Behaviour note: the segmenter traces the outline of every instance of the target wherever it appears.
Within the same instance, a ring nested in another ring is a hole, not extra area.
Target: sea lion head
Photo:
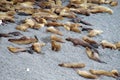
[[[70,40],[73,38],[69,37],[65,39],[68,41],[72,41]]]

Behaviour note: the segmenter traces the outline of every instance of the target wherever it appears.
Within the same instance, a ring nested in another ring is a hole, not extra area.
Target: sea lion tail
[[[98,60],[98,62],[102,63],[107,64],[105,61]]]
[[[38,39],[36,35],[34,35],[34,36],[37,41],[35,42],[38,42]]]

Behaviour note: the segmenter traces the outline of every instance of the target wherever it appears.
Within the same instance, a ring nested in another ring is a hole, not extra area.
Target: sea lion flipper
[[[93,48],[94,52],[98,53],[99,55],[99,51],[97,49]]]
[[[95,48],[98,48],[100,46],[97,44],[89,44]]]
[[[97,61],[101,63],[107,64],[105,61],[99,60]]]
[[[37,36],[35,34],[34,36],[36,40],[37,43],[39,41]]]

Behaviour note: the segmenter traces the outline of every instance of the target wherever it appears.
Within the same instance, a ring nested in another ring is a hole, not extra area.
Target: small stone
[[[29,67],[28,69],[27,67],[26,71],[30,71]]]

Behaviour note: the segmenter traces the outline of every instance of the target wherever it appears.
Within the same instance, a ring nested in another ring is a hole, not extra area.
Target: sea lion
[[[66,42],[61,38],[55,35],[51,35],[50,39],[51,37],[51,42],[52,40],[63,43]]]
[[[86,47],[86,52],[88,57],[93,60],[98,62],[108,64],[105,62],[100,60],[99,54],[91,50],[90,48]]]
[[[62,32],[61,32],[53,27],[49,27],[45,30],[48,32],[50,32],[63,36]]]
[[[86,2],[91,3],[99,4],[103,4],[107,1],[105,0],[89,0]]]
[[[51,9],[50,11],[41,9],[40,9],[33,14],[32,15],[33,19],[34,17],[43,18],[47,20],[54,20],[55,21],[59,19],[60,20],[64,18],[52,12],[51,13]]]
[[[88,34],[89,37],[94,37],[104,32],[102,30],[98,30],[94,29],[92,30],[90,30]]]
[[[70,10],[68,7],[62,7],[64,8],[59,8],[56,10],[57,14],[58,12],[60,16],[70,18],[76,18],[77,17],[75,13],[71,11]]]
[[[95,75],[100,75],[98,76],[102,75],[112,77],[116,78],[116,77],[112,72],[104,70],[96,70],[92,69],[90,70],[89,71],[89,72]]]
[[[9,11],[7,12],[0,12],[0,20],[5,21],[14,22],[15,21],[14,18],[14,14],[16,14],[16,12],[14,11]]]
[[[81,30],[78,28],[82,26],[81,25],[77,23],[74,23],[68,22],[64,24],[64,28],[70,31],[77,32],[77,33],[81,33]]]
[[[20,44],[28,44],[33,43],[38,41],[37,37],[35,35],[35,38],[34,38],[23,36],[23,37],[16,39],[9,39],[7,40],[13,43]]]
[[[73,68],[84,68],[85,66],[85,64],[83,63],[60,63],[62,64],[57,64],[62,67]]]
[[[77,74],[85,78],[92,79],[97,79],[98,77],[98,76],[90,73],[86,71],[78,70],[77,69]]]
[[[69,10],[75,13],[84,15],[89,16],[90,16],[90,11],[88,9],[82,8],[70,8],[72,7],[68,8],[71,9]],[[83,24],[89,25],[89,23],[83,21]],[[82,22],[81,21],[81,23],[82,23]]]
[[[60,11],[60,16],[70,18],[76,18],[77,17],[75,13],[73,12],[66,12],[62,11],[61,13]]]
[[[28,28],[32,28],[35,24],[35,21],[34,20],[30,18],[26,18],[24,21],[24,23],[28,25],[30,27]]]
[[[28,19],[25,19],[23,24],[29,25],[28,26],[29,28],[36,29],[37,30],[45,26],[45,23],[38,23],[34,20],[30,18],[26,18]]]
[[[70,0],[70,3],[78,4],[82,4],[87,3],[87,0]]]
[[[94,50],[95,52],[99,53],[97,49],[94,49],[96,48],[92,46],[88,43],[82,40],[81,39],[68,37],[69,38],[66,38],[67,41],[71,41],[72,42],[74,46],[80,45],[86,48],[87,47]]]
[[[16,31],[16,32],[3,33],[0,33],[0,37],[9,37],[23,35],[21,33]]]
[[[104,48],[116,49],[116,45],[107,41],[108,40],[103,40],[102,39],[101,44],[104,50]]]
[[[28,27],[29,29],[29,25],[27,24],[20,24],[22,25],[18,25],[16,28],[17,30],[24,31],[24,32],[27,31]]]
[[[77,33],[81,33],[81,32],[78,26],[71,26],[70,29],[70,31],[77,32]]]
[[[99,46],[99,44],[91,38],[90,38],[86,36],[85,35],[82,39],[87,42],[91,45],[95,47],[96,48],[100,47]]]
[[[33,8],[19,8],[21,9],[16,9],[16,11],[18,14],[19,15],[24,15],[29,16],[35,13],[35,9]],[[17,7],[17,6],[16,5],[16,7]]]
[[[54,51],[59,51],[61,48],[61,44],[53,40],[51,42],[51,49]]]
[[[15,47],[10,46],[8,47],[7,47],[9,51],[11,51],[13,53],[23,52],[27,52],[31,54],[33,54],[33,52],[29,49],[25,48]]]
[[[92,13],[106,13],[113,14],[113,10],[107,7],[98,5],[92,4],[88,4],[89,6],[89,11]]]
[[[56,5],[58,6],[62,6],[62,0],[54,0]]]
[[[32,47],[32,48],[35,52],[40,53],[41,52],[41,48],[46,45],[44,44],[46,43],[42,43],[36,42],[37,43],[33,43],[31,47]]]
[[[32,18],[35,19],[36,22],[41,23],[47,24],[47,20],[43,18],[35,17]]]

